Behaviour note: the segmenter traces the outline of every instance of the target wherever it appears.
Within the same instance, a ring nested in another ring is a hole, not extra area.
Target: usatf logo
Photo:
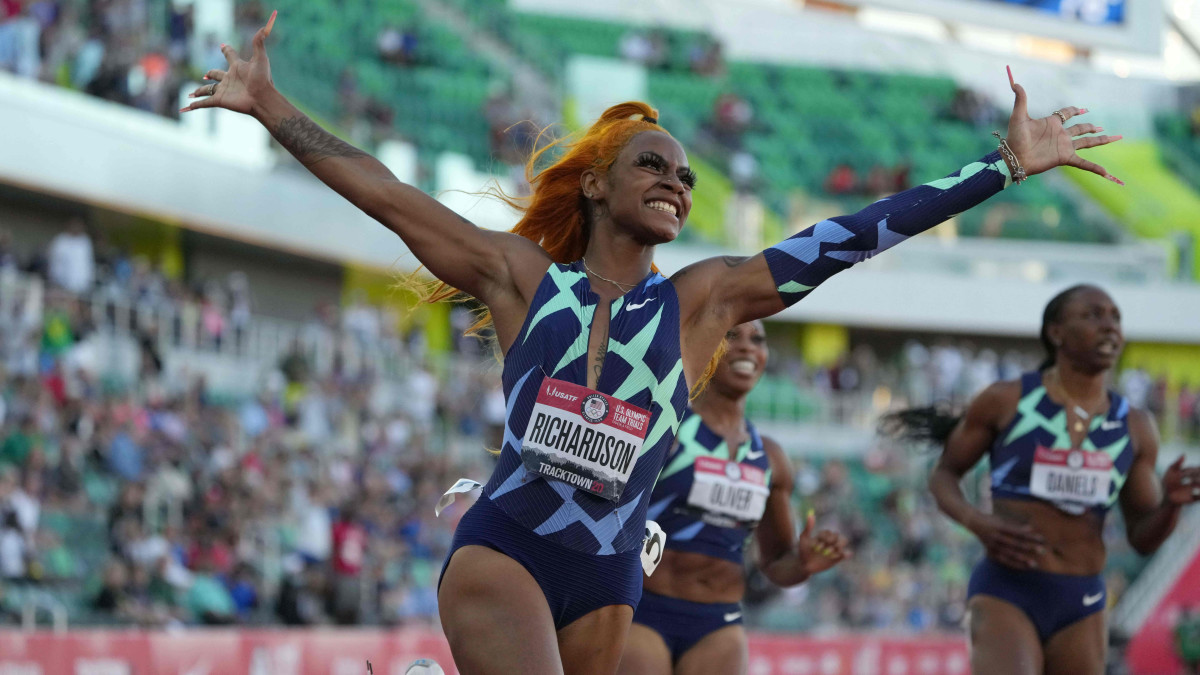
[[[593,393],[585,397],[581,405],[581,413],[584,419],[589,422],[594,424],[602,421],[607,417],[609,410],[609,405],[606,399],[600,394]]]

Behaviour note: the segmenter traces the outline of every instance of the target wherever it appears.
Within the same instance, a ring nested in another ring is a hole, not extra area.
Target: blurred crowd
[[[23,261],[0,233],[0,514],[0,622],[17,620],[30,592],[50,593],[71,609],[72,622],[155,626],[231,624],[431,624],[437,621],[436,580],[457,520],[469,500],[456,502],[438,519],[432,509],[442,491],[460,476],[484,478],[495,460],[481,449],[499,447],[505,410],[497,364],[476,339],[459,338],[444,361],[432,360],[420,331],[401,336],[394,315],[358,296],[344,307],[322,306],[298,335],[321,335],[334,352],[323,357],[300,338],[269,363],[249,394],[234,396],[212,389],[200,371],[181,383],[166,372],[164,350],[207,348],[240,357],[238,336],[257,321],[244,275],[184,285],[146,262],[92,238],[77,220],[36,255]],[[748,603],[752,625],[786,629],[953,629],[960,626],[966,579],[980,549],[974,540],[939,514],[924,487],[927,459],[883,443],[855,460],[808,459],[797,463],[797,509],[815,508],[820,524],[847,533],[856,551],[854,560],[800,588],[781,592],[753,574]],[[880,402],[880,387],[892,393],[889,402],[945,400],[958,407],[988,383],[1036,367],[1038,355],[1016,349],[1000,352],[946,339],[928,346],[914,339],[893,354],[879,353],[865,342],[829,368],[808,368],[789,352],[774,354],[772,375],[831,400]],[[1192,408],[1184,429],[1196,433],[1196,395],[1188,387],[1171,403],[1164,383],[1138,371],[1124,371],[1118,381],[1132,401],[1160,414],[1173,405]],[[132,381],[111,378],[97,339],[115,334],[136,342],[139,361]],[[1131,562],[1115,516],[1110,585],[1115,598],[1141,563]],[[392,371],[351,354],[383,351],[404,355],[406,367]],[[473,321],[469,308],[456,306],[449,317],[456,336]],[[842,424],[861,424],[872,416],[843,410]],[[164,317],[175,317],[175,327],[145,329]],[[118,306],[151,308],[128,316],[112,310]],[[183,337],[184,325],[201,333]],[[197,321],[177,321],[191,311]]]
[[[210,390],[202,376],[181,385],[164,375],[159,331],[138,332],[138,324],[158,316],[181,316],[198,304],[212,306],[211,316],[189,324],[205,334],[190,338],[192,346],[238,340],[236,327],[251,321],[244,275],[190,285],[168,280],[161,271],[114,250],[98,256],[81,222],[76,222],[28,261],[0,246],[0,350],[0,620],[16,620],[27,589],[59,591],[75,622],[127,623],[148,626],[247,622],[292,624],[429,622],[435,618],[434,581],[461,505],[434,519],[431,507],[442,489],[462,474],[486,475],[491,457],[479,449],[481,438],[495,438],[504,410],[497,370],[479,366],[483,356],[476,346],[467,367],[451,367],[439,379],[418,360],[423,351],[418,333],[399,342],[385,312],[359,298],[342,308],[322,306],[303,333],[325,333],[336,351],[324,368],[300,339],[269,368],[254,396],[232,398]],[[134,382],[110,380],[97,339],[113,333],[138,341],[142,353]],[[368,364],[353,368],[350,353],[390,341],[392,350],[418,357],[400,378]],[[461,435],[472,438],[471,452],[448,446],[444,439]],[[111,312],[116,306],[145,308],[139,315]],[[190,339],[168,335],[166,345],[186,347]],[[135,325],[118,328],[120,315]]]
[[[75,89],[107,100],[167,116],[176,117],[176,99],[183,84],[210,68],[224,64],[215,34],[195,35],[193,17],[195,4],[188,2],[149,3],[142,0],[5,0],[0,3],[0,68],[24,77]]]

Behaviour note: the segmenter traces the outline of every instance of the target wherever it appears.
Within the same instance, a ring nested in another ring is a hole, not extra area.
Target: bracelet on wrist
[[[1026,172],[1019,162],[1015,154],[1011,149],[1005,137],[1002,137],[998,131],[993,131],[992,135],[999,139],[999,144],[998,149],[1002,157],[1009,167],[1011,175],[1012,182],[1017,185],[1025,181],[1028,177]]]

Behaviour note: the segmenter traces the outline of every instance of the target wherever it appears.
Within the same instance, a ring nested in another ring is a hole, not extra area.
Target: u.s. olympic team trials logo
[[[589,422],[595,424],[601,422],[607,417],[609,410],[609,405],[604,396],[596,393],[592,393],[585,397],[581,404],[581,413],[584,419]]]

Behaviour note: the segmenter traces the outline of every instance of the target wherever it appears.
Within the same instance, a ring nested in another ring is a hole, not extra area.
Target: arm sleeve
[[[827,279],[859,262],[870,258],[950,218],[979,204],[1011,184],[1010,170],[997,150],[944,178],[918,186],[873,203],[857,213],[822,221],[765,250],[764,254],[778,292],[785,305],[795,304]]]

